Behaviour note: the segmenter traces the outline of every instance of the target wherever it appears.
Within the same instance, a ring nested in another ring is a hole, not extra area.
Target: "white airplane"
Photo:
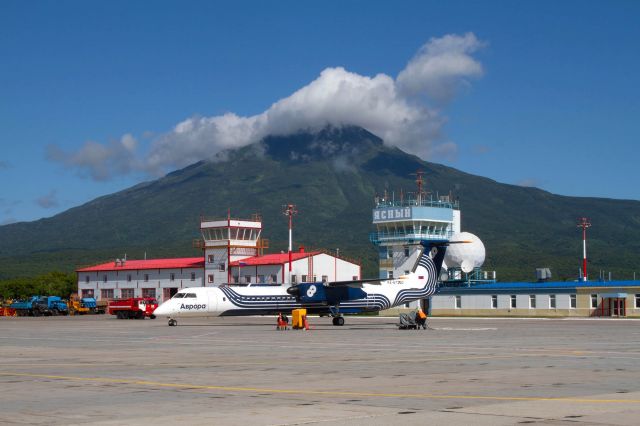
[[[169,300],[160,305],[154,312],[155,317],[167,317],[169,326],[177,326],[177,318],[260,315],[275,315],[292,311],[293,309],[306,308],[308,313],[325,314],[333,316],[333,325],[340,326],[344,325],[344,313],[358,313],[379,311],[431,296],[436,290],[441,267],[448,244],[467,242],[421,241],[423,248],[411,272],[396,279],[376,279],[319,283],[302,283],[288,287],[269,285],[239,286],[224,284],[218,287],[197,287],[182,289]]]

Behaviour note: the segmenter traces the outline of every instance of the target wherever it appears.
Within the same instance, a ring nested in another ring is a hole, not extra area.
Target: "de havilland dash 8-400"
[[[333,324],[340,326],[344,324],[343,314],[353,314],[380,311],[431,296],[436,290],[439,276],[447,245],[467,241],[421,241],[422,249],[410,273],[394,279],[376,279],[313,283],[304,283],[288,286],[280,285],[252,286],[222,285],[218,287],[195,287],[182,289],[169,300],[160,305],[154,312],[155,316],[169,318],[169,326],[176,326],[178,318],[191,317],[241,316],[254,315],[275,315],[301,308],[306,309],[308,313],[329,315],[333,317]]]

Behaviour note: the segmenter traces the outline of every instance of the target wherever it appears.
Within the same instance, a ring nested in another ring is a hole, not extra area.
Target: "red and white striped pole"
[[[587,217],[583,217],[578,219],[578,224],[577,226],[582,228],[583,232],[583,281],[587,281],[587,263],[586,240],[586,229],[592,226]]]

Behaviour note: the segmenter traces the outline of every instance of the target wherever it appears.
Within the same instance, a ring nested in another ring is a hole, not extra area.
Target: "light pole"
[[[292,204],[288,204],[283,206],[283,215],[288,216],[289,234],[288,259],[289,261],[289,282],[291,282],[292,262],[292,224],[293,216],[297,214],[296,206]]]
[[[587,262],[586,241],[586,229],[591,227],[591,224],[586,216],[578,219],[577,227],[582,228],[583,232],[583,281],[587,282]]]

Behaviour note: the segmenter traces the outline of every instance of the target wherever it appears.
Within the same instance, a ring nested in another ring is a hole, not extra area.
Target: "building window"
[[[549,306],[551,309],[555,309],[556,307],[556,295],[550,295],[549,298]]]
[[[635,294],[635,308],[640,308],[640,294]]]
[[[591,294],[591,308],[596,309],[598,305],[598,298],[597,294]],[[638,300],[636,297],[636,301]],[[637,306],[637,303],[636,304]]]
[[[534,295],[529,295],[529,306],[531,309],[535,309],[536,307],[536,296]]]
[[[387,250],[387,257],[388,259],[392,259],[393,257],[393,248],[391,247],[390,246]]]
[[[190,276],[190,280],[193,281],[195,281],[196,277],[196,273],[195,272],[191,272]]]
[[[570,297],[570,308],[575,309],[576,307],[576,296],[575,294],[571,294]]]
[[[460,309],[461,307],[461,297],[460,295],[456,295],[455,298],[455,309]]]
[[[218,270],[220,271],[224,271],[226,270],[225,265],[225,263],[220,263],[218,266]]]
[[[510,298],[510,306],[513,310],[514,309],[516,308],[517,298],[516,300],[516,295],[511,295]]]
[[[391,279],[394,277],[393,271],[388,271],[388,278]]]
[[[358,277],[356,276],[352,276],[352,280],[354,281],[358,280]]]
[[[101,292],[101,299],[113,299],[114,297],[114,289],[102,289]]]
[[[265,283],[265,275],[258,275],[257,278],[257,283]]]
[[[493,309],[497,309],[498,305],[498,300],[497,295],[492,295],[491,298],[491,308]]]
[[[90,278],[88,274],[85,278],[85,283],[89,284],[88,283],[90,282]]]
[[[213,274],[209,274],[208,277],[208,281],[209,283],[213,283],[214,282],[214,278]]]
[[[144,274],[144,281],[147,282],[149,281],[149,274]]]
[[[210,254],[208,256],[208,263],[213,263],[214,261],[214,255]]]
[[[132,276],[131,274],[127,274],[127,282],[131,282],[132,280]]]
[[[175,281],[175,273],[170,273],[170,281]]]
[[[409,247],[404,247],[404,255],[405,257],[409,257],[410,253]]]
[[[134,289],[132,288],[127,288],[125,289],[121,289],[121,298],[133,298],[134,296]]]
[[[156,296],[156,289],[154,288],[143,288],[142,291],[142,297],[145,298],[155,298]]]
[[[313,282],[317,282],[317,276],[315,275],[313,275]]]
[[[328,276],[326,275],[322,275],[322,282],[326,283],[327,281],[328,283]]]
[[[103,277],[103,282],[106,283],[107,281],[107,274],[104,274]]]
[[[277,281],[277,274],[273,274],[271,275],[270,276],[270,282],[272,283],[276,283]]]
[[[307,275],[302,275],[301,279],[302,281],[300,282],[305,283],[307,282]]]
[[[245,278],[245,283],[250,284],[251,282],[251,277],[250,275],[246,275]]]
[[[92,289],[83,289],[81,293],[82,297],[85,298],[93,298],[94,296],[94,290]]]
[[[292,276],[291,274],[291,283],[297,283],[297,275],[293,274]]]

